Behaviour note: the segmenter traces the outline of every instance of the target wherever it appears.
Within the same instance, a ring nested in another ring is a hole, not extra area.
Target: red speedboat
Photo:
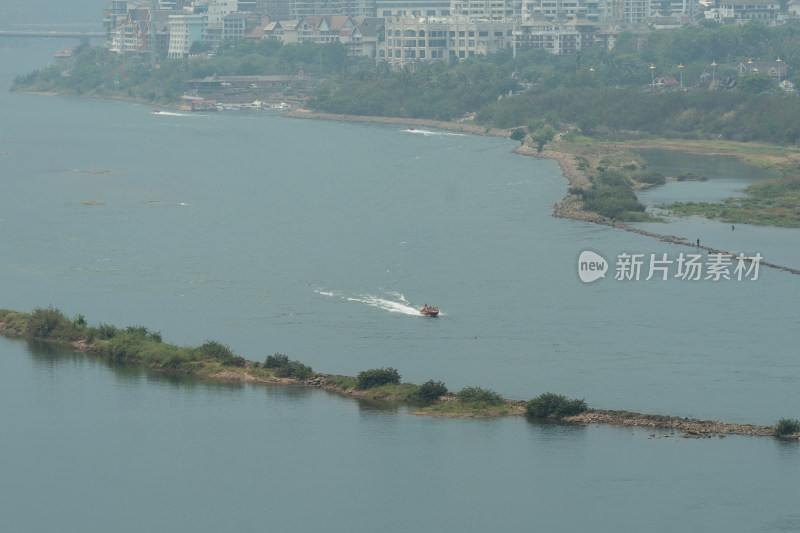
[[[420,314],[424,316],[430,316],[434,317],[438,316],[439,312],[439,311],[438,307],[430,307],[426,305],[420,310]]]

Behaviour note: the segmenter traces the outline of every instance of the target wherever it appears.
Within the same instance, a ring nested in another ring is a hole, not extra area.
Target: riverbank
[[[729,435],[776,436],[781,422],[775,427],[646,414],[626,411],[589,408],[583,400],[571,400],[548,392],[528,401],[503,398],[495,392],[477,387],[468,387],[456,393],[449,392],[443,383],[430,381],[421,386],[400,382],[400,376],[395,369],[374,369],[363,372],[356,377],[313,372],[311,368],[280,354],[269,355],[264,363],[249,360],[235,354],[225,345],[215,341],[209,341],[197,348],[180,347],[162,342],[160,333],[152,332],[141,326],[121,329],[105,324],[89,327],[81,314],[72,320],[59,310],[38,308],[31,314],[0,309],[0,334],[6,337],[65,344],[74,352],[88,354],[109,360],[142,365],[152,371],[177,375],[189,375],[205,379],[267,385],[292,385],[316,387],[337,395],[387,406],[406,406],[412,414],[448,418],[487,418],[505,416],[541,416],[579,425],[602,424],[651,428],[670,432],[650,437],[668,437],[678,432],[687,438],[704,438]],[[365,385],[362,376],[366,374],[388,374],[396,377],[395,381],[380,381]],[[800,439],[800,429],[789,434],[778,435],[783,438]]]
[[[635,160],[634,156],[626,148],[666,148],[680,150],[685,148],[685,144],[672,142],[663,146],[657,141],[650,141],[633,144],[596,143],[592,144],[573,144],[562,141],[550,143],[550,148],[539,152],[536,148],[524,144],[513,149],[513,153],[544,159],[554,159],[571,188],[586,188],[590,186],[588,175],[578,167],[577,156],[585,158],[589,161],[588,168],[594,168],[602,159]],[[292,118],[383,124],[397,124],[415,128],[426,127],[461,133],[506,138],[510,138],[512,131],[502,129],[479,126],[471,123],[466,119],[460,122],[451,122],[422,119],[412,119],[319,113],[299,108],[283,115]],[[709,253],[734,256],[738,254],[693,242],[683,237],[647,231],[584,209],[578,195],[569,193],[553,207],[553,216],[561,218],[603,225],[657,239],[661,241],[705,251]],[[757,158],[768,158],[769,165],[777,165],[781,161],[793,161],[800,158],[800,154],[790,153],[776,149],[769,150],[760,145],[756,153],[748,154],[731,149],[729,142],[723,142],[724,148],[715,148],[713,142],[699,143],[690,150],[694,153],[709,155],[720,154],[735,155],[751,163]],[[762,260],[759,265],[799,275],[800,269],[785,266]]]

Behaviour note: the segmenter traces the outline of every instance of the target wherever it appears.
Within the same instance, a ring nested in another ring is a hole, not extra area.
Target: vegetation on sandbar
[[[522,414],[532,419],[552,419],[584,424],[588,421],[647,427],[671,427],[685,431],[688,436],[708,436],[719,433],[770,435],[793,438],[800,435],[800,420],[783,418],[773,427],[740,425],[659,415],[590,409],[584,399],[572,399],[548,391],[526,402],[505,399],[497,392],[477,386],[465,387],[453,395],[442,381],[429,380],[421,385],[402,382],[399,372],[392,367],[364,370],[355,377],[314,373],[310,367],[279,353],[266,356],[264,363],[248,361],[220,342],[211,340],[198,347],[180,347],[163,342],[159,332],[152,332],[142,325],[122,329],[106,324],[89,326],[83,314],[70,318],[61,310],[51,307],[37,308],[30,314],[0,308],[0,335],[38,341],[68,344],[72,349],[117,361],[140,364],[154,371],[229,379],[318,386],[330,392],[391,405],[407,405],[416,414],[441,417],[480,418]]]
[[[579,197],[585,210],[592,211],[608,218],[624,221],[649,221],[658,220],[646,213],[644,205],[638,200],[634,191],[634,178],[629,171],[622,169],[612,169],[602,165],[597,167],[596,172],[589,175],[590,187],[570,187],[569,192]]]
[[[742,223],[793,228],[800,228],[800,174],[763,181],[750,185],[743,190],[748,196],[744,198],[726,198],[720,203],[698,202],[679,202],[657,206],[673,215],[684,216],[700,216],[728,223]]]
[[[782,437],[788,436],[800,433],[800,420],[797,419],[781,418],[777,423],[775,427],[775,435]]]

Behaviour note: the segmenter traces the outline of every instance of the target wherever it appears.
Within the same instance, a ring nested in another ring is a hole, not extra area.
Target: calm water
[[[718,202],[726,198],[745,196],[742,189],[755,182],[778,177],[778,175],[755,166],[742,164],[733,156],[704,156],[693,154],[677,154],[671,150],[642,149],[638,151],[647,161],[649,170],[672,176],[687,172],[698,171],[706,175],[709,180],[702,182],[687,182],[668,181],[665,185],[653,187],[639,192],[638,196],[642,202],[649,206],[686,201]],[[795,229],[787,229],[737,224],[733,230],[730,224],[697,218],[665,217],[665,223],[645,223],[636,225],[652,232],[673,234],[693,241],[699,238],[717,248],[733,252],[745,252],[760,251],[768,253],[773,263],[796,268],[800,263],[800,232]],[[654,209],[655,214],[663,214],[660,210]]]
[[[152,115],[149,107],[131,103],[0,93],[0,275],[0,306],[24,311],[51,304],[94,323],[143,324],[180,345],[218,339],[251,360],[280,351],[321,371],[350,374],[372,367],[395,366],[408,381],[444,380],[451,389],[478,384],[524,400],[547,390],[584,398],[591,406],[769,424],[784,416],[798,417],[800,366],[796,357],[798,277],[763,269],[757,282],[615,281],[612,274],[592,285],[579,282],[576,265],[580,251],[593,249],[612,261],[620,251],[677,255],[688,250],[624,232],[550,217],[551,207],[568,187],[554,163],[511,155],[513,141],[439,133],[409,134],[404,128],[296,120],[233,113]],[[283,529],[456,529],[529,529],[533,519],[544,530],[694,529],[699,522],[741,531],[800,528],[794,500],[800,457],[797,446],[766,439],[648,439],[649,432],[610,428],[567,428],[515,420],[481,421],[428,420],[393,411],[377,411],[312,390],[241,387],[172,380],[65,354],[42,353],[6,339],[0,345],[2,372],[4,502],[21,502],[8,511],[16,530],[41,530],[64,522],[86,531],[141,529],[151,522],[172,530],[254,530],[275,521]],[[739,250],[793,261],[797,268],[797,232],[768,231]],[[50,60],[53,49],[0,50],[0,85]],[[438,320],[421,319],[416,312],[425,302],[443,309]],[[721,233],[702,234],[704,243],[727,248]]]

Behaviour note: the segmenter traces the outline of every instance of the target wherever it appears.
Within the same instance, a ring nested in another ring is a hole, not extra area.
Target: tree
[[[189,55],[197,55],[205,53],[210,51],[212,47],[212,42],[199,40],[192,43],[189,49]]]
[[[555,136],[555,130],[548,125],[536,131],[532,134],[532,139],[537,145],[537,151],[542,152],[544,145],[552,140]]]
[[[763,75],[747,75],[739,78],[736,85],[737,89],[743,92],[751,94],[760,94],[770,89],[772,85],[772,82],[769,76]]]
[[[526,135],[524,128],[519,127],[513,129],[510,136],[512,140],[520,141],[523,146]]]

